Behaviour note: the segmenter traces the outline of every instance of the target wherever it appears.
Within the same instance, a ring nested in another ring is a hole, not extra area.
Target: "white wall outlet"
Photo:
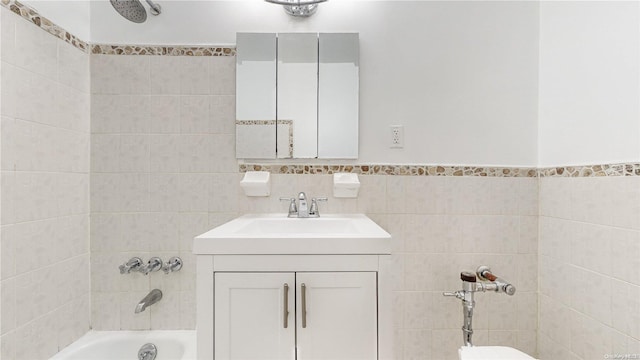
[[[403,148],[404,146],[404,126],[402,125],[391,125],[390,128],[390,140],[389,147],[392,148]]]

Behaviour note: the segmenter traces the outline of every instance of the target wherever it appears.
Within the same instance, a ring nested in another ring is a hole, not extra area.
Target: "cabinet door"
[[[377,359],[377,299],[376,272],[342,272],[338,273],[296,273],[297,308],[296,315],[298,360],[323,359],[332,360]]]
[[[294,291],[295,277],[293,273],[215,273],[214,282],[215,311],[214,315],[215,329],[214,333],[215,341],[215,360],[240,359],[244,360],[265,359],[295,359],[295,332]]]

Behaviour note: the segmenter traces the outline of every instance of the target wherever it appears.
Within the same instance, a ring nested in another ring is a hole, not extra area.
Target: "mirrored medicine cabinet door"
[[[356,159],[358,155],[359,49],[357,33],[237,33],[236,101],[236,157],[243,159],[280,159],[295,158]]]

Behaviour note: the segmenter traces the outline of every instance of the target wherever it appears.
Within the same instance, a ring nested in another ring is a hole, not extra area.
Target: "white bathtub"
[[[174,331],[91,331],[70,345],[54,356],[49,360],[137,360],[138,351],[145,343],[153,343],[158,349],[156,360],[196,360],[196,338],[195,331],[181,330]]]

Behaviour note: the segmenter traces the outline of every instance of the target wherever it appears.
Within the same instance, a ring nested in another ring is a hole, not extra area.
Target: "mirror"
[[[236,134],[236,157],[245,159],[306,158],[339,159],[356,159],[358,155],[358,129],[359,59],[358,34],[292,33],[271,34],[249,33],[237,33]]]
[[[236,96],[236,158],[276,158],[276,148],[274,143],[276,138],[276,34],[260,33],[237,33],[236,80],[239,85]]]
[[[319,61],[318,112],[318,138],[323,140],[318,143],[318,158],[357,158],[358,154],[359,62],[358,34],[346,34],[320,33],[319,38]]]

